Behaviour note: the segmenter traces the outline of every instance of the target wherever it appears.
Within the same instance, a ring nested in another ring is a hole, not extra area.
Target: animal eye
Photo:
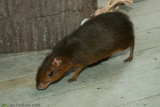
[[[53,76],[53,72],[49,72],[48,76],[52,77]]]

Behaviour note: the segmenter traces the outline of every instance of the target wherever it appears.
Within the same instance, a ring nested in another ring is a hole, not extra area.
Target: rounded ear
[[[50,56],[52,54],[50,53],[46,53],[46,57]]]
[[[58,68],[61,64],[62,62],[62,60],[58,58],[54,58],[53,61],[53,66],[55,63]]]

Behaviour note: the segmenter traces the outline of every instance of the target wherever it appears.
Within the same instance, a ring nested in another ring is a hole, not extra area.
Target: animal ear
[[[50,53],[46,53],[46,57],[50,56],[52,54]]]
[[[62,60],[58,58],[54,58],[53,61],[53,66],[55,63],[58,68],[62,62]]]

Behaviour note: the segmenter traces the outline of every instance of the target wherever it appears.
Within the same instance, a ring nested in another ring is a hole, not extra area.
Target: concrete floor
[[[160,5],[160,0],[137,0],[130,8],[123,7],[119,10],[129,15],[134,24],[135,28],[136,41],[135,43],[134,60],[130,63],[123,63],[123,60],[128,57],[129,53],[126,51],[115,55],[111,58],[95,66],[89,67],[82,72],[77,79],[77,81],[72,83],[68,83],[67,81],[73,74],[66,75],[63,79],[55,84],[51,85],[47,89],[42,91],[36,90],[35,85],[35,77],[37,69],[40,64],[49,50],[35,52],[15,54],[0,55],[0,106],[3,104],[27,104],[29,107],[29,104],[39,104],[36,106],[45,107],[144,107],[160,107]],[[99,7],[106,3],[106,0],[99,0]]]

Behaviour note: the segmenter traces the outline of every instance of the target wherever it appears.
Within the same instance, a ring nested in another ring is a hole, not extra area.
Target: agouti
[[[128,58],[123,61],[125,62],[130,61],[133,59],[134,39],[134,32],[132,22],[130,21],[128,16],[120,12],[113,12],[111,13],[107,13],[101,14],[95,17],[94,17],[81,26],[79,28],[69,35],[60,40],[54,47],[51,53],[46,55],[46,57],[41,65],[38,70],[36,78],[36,85],[37,89],[44,89],[50,84],[58,80],[62,77],[71,69],[75,69],[74,74],[71,79],[67,81],[70,82],[75,81],[81,71],[87,66],[109,57],[114,53],[120,51],[122,51],[128,48],[130,48],[130,54]]]

